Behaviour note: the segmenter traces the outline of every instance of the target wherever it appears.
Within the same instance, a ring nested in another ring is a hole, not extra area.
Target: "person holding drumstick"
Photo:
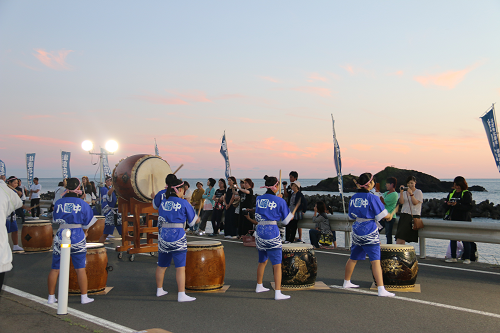
[[[348,217],[356,220],[353,225],[352,230],[352,243],[350,259],[347,261],[345,269],[345,277],[343,285],[344,288],[356,288],[360,286],[351,283],[351,277],[358,260],[365,260],[367,254],[372,265],[372,270],[378,289],[378,296],[389,297],[396,295],[387,291],[384,286],[381,266],[380,262],[381,254],[379,234],[379,226],[378,221],[390,215],[378,197],[369,192],[375,185],[372,173],[362,173],[355,184],[358,189],[357,193],[353,195],[349,203]]]
[[[259,262],[257,272],[257,282],[256,291],[257,293],[269,291],[269,289],[263,286],[263,277],[268,258],[273,266],[275,289],[275,300],[282,300],[290,298],[290,296],[282,294],[281,289],[281,284],[282,272],[281,268],[282,258],[282,243],[279,229],[276,222],[282,220],[282,224],[286,225],[292,220],[293,216],[289,209],[285,200],[275,194],[278,190],[277,186],[279,182],[276,177],[269,177],[265,176],[265,185],[261,188],[267,188],[266,194],[258,197],[256,204],[255,216],[257,225],[255,234],[256,246],[259,256]]]
[[[187,248],[187,241],[184,226],[186,219],[190,227],[199,222],[199,218],[190,204],[187,200],[183,199],[185,187],[184,182],[180,180],[173,174],[169,174],[165,181],[167,185],[166,189],[159,192],[154,196],[153,207],[159,211],[158,222],[159,233],[158,240],[158,265],[156,271],[157,297],[165,295],[169,293],[163,289],[163,282],[165,273],[173,258],[176,269],[176,277],[178,288],[178,302],[185,302],[194,301],[196,298],[186,295],[185,290],[185,271]]]
[[[71,259],[76,272],[81,293],[81,303],[85,304],[95,301],[87,296],[88,282],[86,272],[86,234],[88,229],[97,221],[90,206],[83,200],[78,197],[83,193],[80,189],[80,182],[78,178],[71,178],[67,180],[67,194],[57,201],[54,208],[53,217],[54,223],[60,224],[59,229],[54,237],[53,247],[52,268],[48,277],[48,290],[49,294],[48,299],[49,304],[56,303],[55,292],[60,266],[62,231],[65,229],[71,229]]]

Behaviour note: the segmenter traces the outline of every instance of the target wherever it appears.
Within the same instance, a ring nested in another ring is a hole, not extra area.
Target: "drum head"
[[[157,156],[148,155],[137,162],[132,173],[135,182],[132,182],[136,194],[150,201],[152,200],[151,195],[152,192],[156,193],[165,188],[165,180],[168,174],[173,173],[168,163],[164,160]],[[151,181],[153,174],[153,184]]]
[[[104,244],[102,243],[86,243],[86,248],[88,249],[92,249],[103,248],[104,246]]]
[[[381,244],[381,250],[384,251],[398,251],[396,252],[402,251],[413,250],[414,252],[415,248],[413,246],[404,244]]]
[[[290,244],[283,244],[282,246],[282,250],[285,251],[301,251],[306,250],[313,249],[313,246],[310,244],[292,243],[288,243]]]
[[[23,223],[24,224],[28,225],[41,224],[51,224],[52,222],[53,221],[46,219],[48,220],[30,220],[32,221],[28,220]]]
[[[220,241],[190,241],[186,243],[188,247],[210,247],[222,245]]]

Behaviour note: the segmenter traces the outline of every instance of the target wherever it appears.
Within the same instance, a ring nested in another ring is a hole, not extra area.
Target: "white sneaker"
[[[223,238],[230,239],[233,237],[228,235]]]
[[[24,251],[24,249],[18,245],[13,245],[13,251]]]
[[[39,217],[35,217],[32,219],[36,220],[39,220]]]
[[[457,259],[455,258],[448,258],[450,259],[446,259],[445,262],[450,263],[456,263],[457,261]]]
[[[471,263],[470,259],[465,259],[463,262],[463,264],[470,264]]]

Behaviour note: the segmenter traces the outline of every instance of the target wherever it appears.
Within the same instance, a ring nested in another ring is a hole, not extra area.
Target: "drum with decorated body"
[[[418,269],[418,262],[414,247],[409,245],[395,244],[381,244],[381,259],[380,263],[382,268],[384,286],[391,288],[413,288],[417,279]]]
[[[191,241],[187,243],[186,272],[186,278],[185,287],[187,290],[204,291],[209,291],[221,289],[224,285],[225,269],[225,256],[223,246],[220,241]]]
[[[282,282],[281,286],[284,288],[294,288],[296,289],[314,287],[317,274],[317,262],[313,246],[309,244],[303,244],[291,243],[289,244],[284,244],[282,248]]]

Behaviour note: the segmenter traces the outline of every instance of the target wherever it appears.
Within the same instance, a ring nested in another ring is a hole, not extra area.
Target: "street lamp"
[[[116,141],[112,140],[107,141],[105,145],[105,149],[101,148],[99,153],[95,153],[91,152],[93,148],[93,144],[90,140],[86,140],[82,142],[82,149],[92,155],[98,155],[100,159],[100,182],[98,186],[99,188],[99,197],[100,195],[100,189],[103,185],[103,167],[104,169],[103,163],[104,157],[108,155],[113,155],[115,151],[117,151],[118,147],[118,143]]]

